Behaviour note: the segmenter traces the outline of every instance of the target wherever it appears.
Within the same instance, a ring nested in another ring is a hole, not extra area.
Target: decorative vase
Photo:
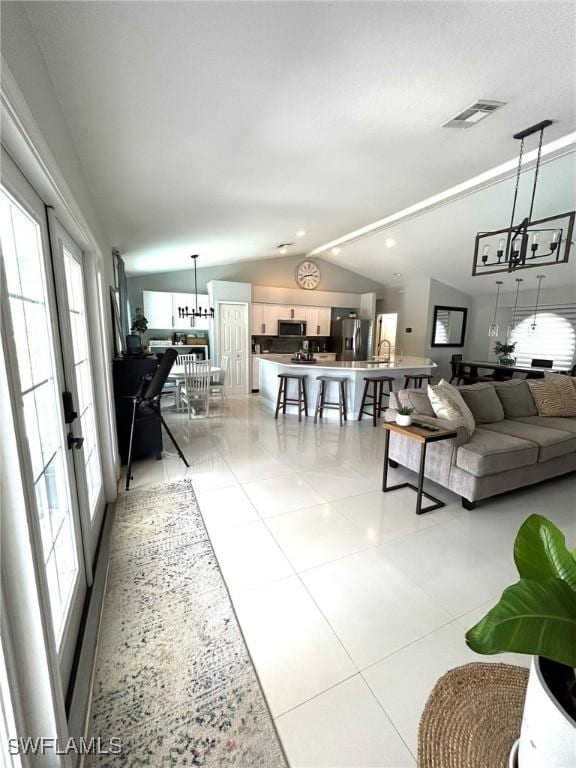
[[[500,364],[505,365],[512,366],[516,364],[516,358],[509,354],[504,354],[499,356],[498,360]]]
[[[412,414],[396,414],[396,423],[400,426],[408,427],[412,424]]]
[[[574,756],[576,752],[576,721],[564,708],[556,697],[552,680],[564,676],[568,681],[573,673],[572,668],[538,657],[533,657],[526,694],[521,731],[518,747],[518,768],[563,768],[574,764]]]

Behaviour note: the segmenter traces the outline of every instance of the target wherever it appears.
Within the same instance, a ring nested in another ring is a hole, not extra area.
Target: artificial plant
[[[148,320],[144,315],[141,308],[137,307],[135,311],[135,315],[132,320],[131,331],[140,334],[144,333],[147,329],[148,325]]]

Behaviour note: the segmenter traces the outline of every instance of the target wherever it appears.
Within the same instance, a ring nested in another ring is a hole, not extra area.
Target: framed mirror
[[[435,305],[434,309],[431,345],[433,347],[460,347],[464,346],[467,318],[467,308]]]

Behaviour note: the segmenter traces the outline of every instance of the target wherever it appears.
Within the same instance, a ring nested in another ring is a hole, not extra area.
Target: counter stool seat
[[[316,377],[319,384],[316,403],[314,419],[315,424],[319,418],[323,418],[324,409],[338,409],[339,413],[340,426],[347,420],[346,385],[347,377],[333,376],[324,375]],[[339,398],[338,402],[326,400],[326,391],[331,381],[338,385]]]
[[[306,377],[304,374],[293,374],[283,373],[278,375],[279,381],[279,385],[275,415],[277,420],[280,409],[282,409],[282,413],[286,415],[286,406],[295,404],[298,408],[298,420],[302,421],[302,412],[308,417],[308,409],[305,383]],[[297,398],[289,398],[287,394],[289,380],[297,380],[298,394]]]
[[[414,381],[413,388],[422,388],[423,382],[425,381],[427,385],[432,384],[432,376],[428,374],[413,374],[409,375],[405,375],[404,380],[404,388],[410,388],[410,382]]]
[[[376,427],[378,418],[380,418],[383,410],[382,401],[383,396],[389,397],[393,390],[393,377],[383,376],[377,377],[364,377],[365,383],[358,418],[359,422],[364,414],[372,417],[374,427]],[[388,385],[388,391],[384,392],[384,384]]]

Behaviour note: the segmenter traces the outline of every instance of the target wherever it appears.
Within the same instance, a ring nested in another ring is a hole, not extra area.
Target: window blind
[[[569,370],[573,366],[576,348],[576,304],[571,303],[562,305],[539,305],[536,317],[536,329],[532,331],[531,326],[534,320],[535,306],[529,306],[518,308],[514,314],[513,321],[514,328],[511,334],[511,341],[516,343],[514,354],[519,365],[530,366],[533,359],[539,358],[552,361],[555,368]]]

